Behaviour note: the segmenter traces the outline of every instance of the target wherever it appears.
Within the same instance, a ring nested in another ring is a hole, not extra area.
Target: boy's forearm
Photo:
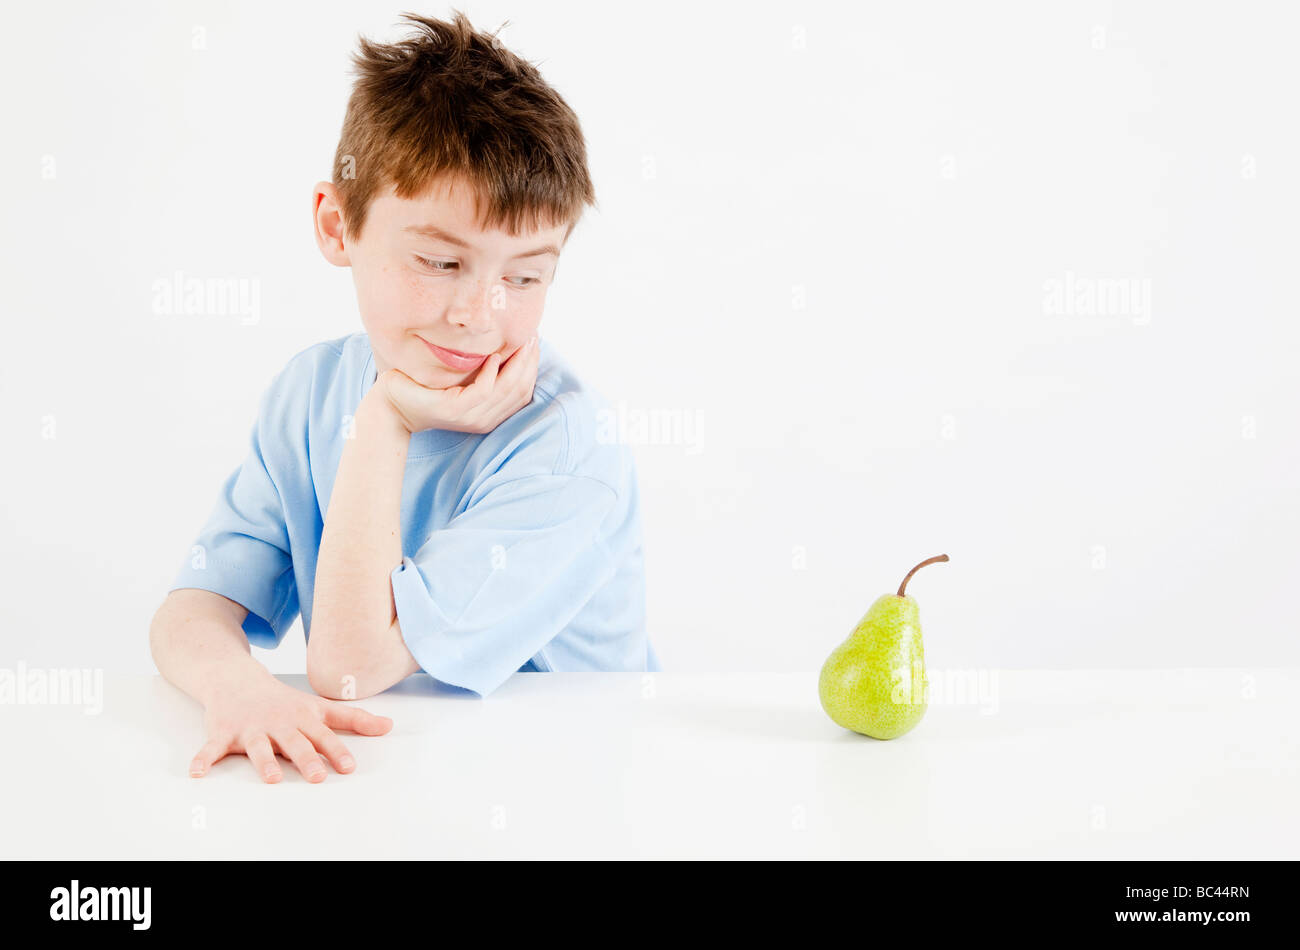
[[[264,666],[252,657],[246,637],[239,625],[227,614],[218,608],[192,604],[166,603],[154,616],[150,630],[151,652],[156,665],[164,678],[207,707],[216,693],[247,677],[270,675]]]
[[[331,697],[341,685],[335,681],[349,674],[357,682],[382,669],[389,682],[363,690],[366,695],[395,683],[402,668],[394,668],[394,633],[396,612],[389,575],[401,562],[400,506],[410,435],[378,387],[372,387],[357,410],[353,437],[347,439],[328,505],[316,567],[312,621],[308,646],[308,672],[317,691]]]

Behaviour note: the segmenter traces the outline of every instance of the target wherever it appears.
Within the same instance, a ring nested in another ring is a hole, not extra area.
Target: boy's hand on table
[[[344,743],[332,730],[345,729],[357,734],[377,736],[387,733],[393,727],[391,718],[374,715],[348,703],[329,700],[297,690],[268,674],[235,681],[205,708],[205,729],[208,740],[191,763],[190,776],[201,778],[216,761],[231,753],[244,753],[266,783],[278,783],[283,776],[275,752],[291,760],[309,782],[322,782],[327,774],[320,757],[322,753],[339,773],[351,772],[356,766]]]
[[[432,428],[480,434],[488,432],[532,401],[539,360],[540,346],[536,336],[520,347],[502,364],[499,353],[490,354],[478,371],[472,383],[440,389],[425,387],[397,369],[390,369],[381,376],[375,387],[382,392],[402,425],[410,433]]]

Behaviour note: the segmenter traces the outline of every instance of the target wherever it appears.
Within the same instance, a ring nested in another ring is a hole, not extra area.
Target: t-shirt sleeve
[[[286,421],[278,385],[286,375],[282,372],[262,396],[257,422],[252,427],[248,454],[240,466],[226,478],[211,512],[169,590],[196,588],[222,594],[249,610],[242,627],[251,644],[268,649],[277,647],[300,612],[285,513],[282,498],[268,467],[268,453],[283,436]]]
[[[501,483],[427,539],[413,557],[405,557],[390,576],[402,638],[421,667],[438,680],[487,696],[554,639],[611,576],[616,565],[602,537],[602,524],[618,505],[618,493],[602,480],[579,474],[533,474]]]

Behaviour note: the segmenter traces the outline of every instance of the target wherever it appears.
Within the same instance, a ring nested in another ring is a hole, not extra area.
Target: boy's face
[[[414,199],[397,198],[391,186],[372,200],[359,241],[343,235],[335,188],[325,181],[317,185],[315,199],[317,240],[328,261],[352,268],[362,322],[369,337],[378,374],[395,367],[422,385],[439,389],[470,382],[487,356],[496,351],[504,362],[537,331],[568,225],[511,236],[500,230],[481,230],[476,226],[472,192],[463,184],[449,181],[436,184],[425,195]],[[475,356],[467,361],[439,351],[439,347]]]

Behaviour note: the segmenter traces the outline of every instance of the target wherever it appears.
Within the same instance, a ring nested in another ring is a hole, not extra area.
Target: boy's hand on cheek
[[[472,383],[440,389],[425,387],[397,369],[387,370],[377,383],[400,422],[411,433],[433,428],[479,434],[490,432],[503,421],[531,402],[537,373],[540,347],[535,335],[530,342],[521,347],[502,365],[498,353],[491,354],[479,369]]]

